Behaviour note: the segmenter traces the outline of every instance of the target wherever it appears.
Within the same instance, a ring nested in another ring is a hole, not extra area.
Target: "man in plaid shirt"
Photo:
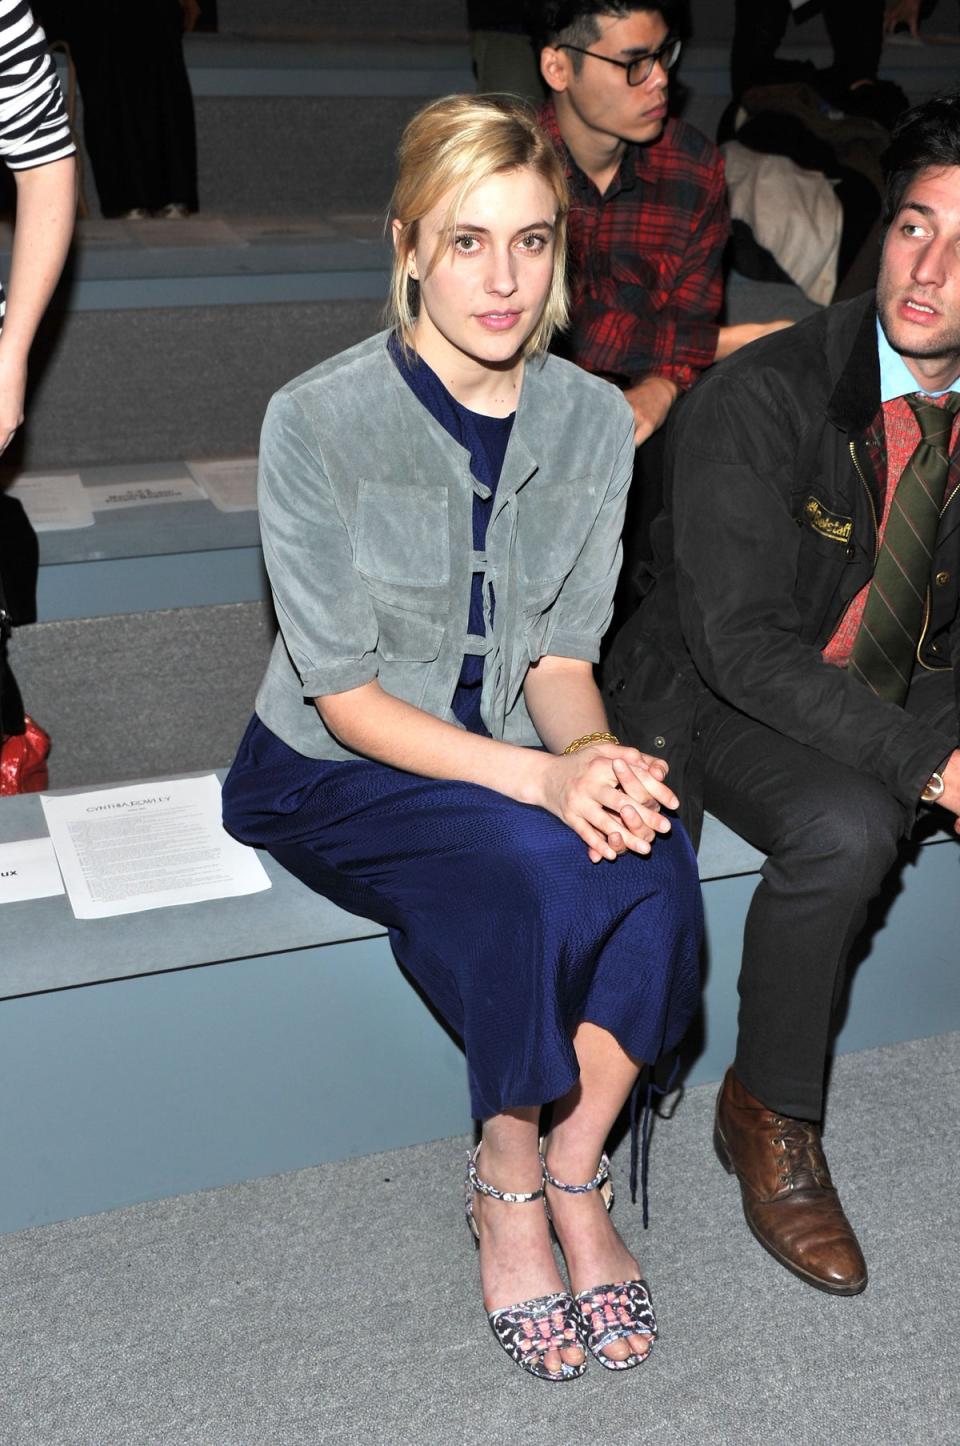
[[[787,323],[719,327],[722,292],[721,259],[729,228],[722,160],[714,145],[684,121],[667,118],[668,73],[680,52],[675,25],[678,0],[546,0],[538,12],[542,73],[553,94],[539,115],[565,163],[573,200],[570,223],[571,324],[560,348],[580,365],[621,385],[634,410],[638,448],[662,427],[675,400],[710,364],[758,336]],[[644,553],[648,522],[660,503],[660,439],[640,452],[625,540],[625,568]]]

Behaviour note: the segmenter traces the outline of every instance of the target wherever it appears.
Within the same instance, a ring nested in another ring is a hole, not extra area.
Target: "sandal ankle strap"
[[[467,1173],[468,1185],[475,1191],[488,1197],[508,1203],[530,1203],[544,1198],[544,1185],[532,1192],[517,1192],[503,1191],[482,1180],[478,1174],[473,1156],[468,1156]]]
[[[568,1184],[559,1180],[549,1172],[543,1153],[541,1151],[540,1160],[545,1184],[567,1193],[574,1194],[584,1194],[601,1188],[610,1176],[610,1164],[608,1156],[604,1153],[601,1157],[597,1172],[591,1180],[583,1184]]]

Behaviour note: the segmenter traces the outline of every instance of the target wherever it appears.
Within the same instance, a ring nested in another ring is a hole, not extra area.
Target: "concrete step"
[[[379,215],[346,216],[333,212],[323,222],[309,223],[297,218],[250,218],[242,223],[207,217],[165,222],[80,222],[74,259],[42,325],[32,354],[26,425],[4,460],[18,466],[64,468],[111,462],[239,455],[256,452],[261,421],[269,396],[289,378],[380,328],[390,260]]]
[[[465,34],[467,27],[466,0],[355,0],[269,0],[218,0],[220,33],[253,35],[274,34],[302,36],[320,33],[423,35]]]
[[[348,40],[295,43],[203,35],[188,38],[187,51],[199,119],[202,211],[188,222],[90,223],[80,227],[80,243],[70,276],[43,328],[34,357],[29,421],[13,459],[32,468],[201,455],[231,455],[255,449],[260,419],[269,394],[286,379],[377,328],[389,260],[380,229],[393,178],[394,148],[407,117],[430,96],[471,86],[467,42]],[[728,99],[727,47],[718,40],[691,43],[681,65],[689,120],[710,135]],[[887,47],[884,67],[916,100],[951,79],[956,47]],[[763,288],[740,297],[748,315],[771,298]],[[825,62],[826,48],[809,44],[801,53]]]
[[[200,456],[232,456],[256,452],[260,423],[269,395],[286,380],[380,328],[391,256],[378,212],[329,211],[321,220],[298,217],[196,217],[181,221],[128,222],[99,220],[79,223],[74,258],[42,327],[33,353],[27,423],[5,461],[34,470]],[[731,320],[762,319],[769,315],[796,315],[804,303],[798,292],[742,282],[731,291]],[[5,264],[0,234],[0,270]]]
[[[474,88],[468,45],[331,41],[315,45],[268,45],[236,41],[228,46],[204,35],[189,50],[191,76],[195,89],[199,142],[201,203],[225,214],[273,210],[318,215],[324,208],[384,206],[391,191],[394,150],[405,122],[427,99]],[[678,76],[689,95],[687,114],[691,122],[712,136],[729,96],[729,42],[695,38],[685,50]],[[898,83],[912,100],[917,102],[956,80],[960,49],[948,46],[907,47],[887,44],[880,74]],[[783,48],[784,57],[828,65],[832,54],[828,45],[804,27]]]
[[[176,457],[233,455],[256,450],[263,414],[270,395],[289,378],[379,329],[382,303],[350,299],[311,303],[231,304],[79,312],[46,320],[34,351],[26,427],[8,452],[10,462],[35,468],[72,468],[82,463]]]
[[[196,771],[228,765],[243,734],[275,632],[271,610],[260,603],[242,603],[39,623],[16,629],[10,645],[10,661],[31,711],[55,740],[49,763],[52,788],[136,779],[145,772]]]
[[[391,191],[396,144],[409,117],[432,97],[474,88],[467,43],[425,44],[414,41],[354,43],[331,41],[306,43],[246,40],[205,34],[187,37],[185,47],[197,121],[200,209],[230,215],[257,213],[317,215],[336,206],[385,205]],[[101,213],[88,161],[86,195],[92,215]],[[76,131],[82,136],[82,108],[79,104]]]
[[[0,487],[13,480],[12,496],[20,501],[38,529],[39,565],[36,618],[42,623],[268,600],[268,591],[261,555],[255,492],[257,460],[253,452],[246,457],[181,459],[90,465],[13,474],[7,466],[0,475]],[[53,508],[59,503],[58,525],[53,526]]]
[[[467,38],[452,34],[446,39],[386,38],[372,29],[365,39],[331,36],[300,41],[202,34],[186,37],[185,52],[195,100],[201,207],[225,215],[260,213],[320,215],[327,209],[384,207],[391,189],[395,149],[405,122],[427,99],[474,88]],[[689,95],[687,117],[710,136],[729,97],[729,41],[698,35],[687,45],[678,74]],[[906,47],[887,45],[881,74],[899,83],[911,98],[918,101],[954,79],[960,50],[949,46]],[[830,52],[824,40],[801,26],[783,50],[784,56],[829,64]],[[87,199],[95,215],[99,209],[88,166]]]

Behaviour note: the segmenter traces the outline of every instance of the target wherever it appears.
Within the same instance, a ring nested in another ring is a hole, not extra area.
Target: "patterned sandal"
[[[490,1326],[502,1347],[519,1366],[539,1379],[553,1381],[571,1380],[582,1376],[586,1368],[586,1357],[577,1367],[562,1361],[560,1373],[548,1371],[540,1359],[550,1347],[559,1350],[583,1344],[580,1337],[580,1313],[569,1293],[558,1292],[532,1299],[487,1313]],[[503,1192],[479,1178],[476,1167],[479,1144],[472,1156],[468,1156],[465,1186],[465,1211],[467,1223],[473,1235],[475,1246],[479,1249],[479,1230],[473,1214],[474,1194],[478,1193],[512,1204],[530,1203],[544,1199],[544,1186],[531,1193]]]
[[[648,1358],[649,1349],[643,1355],[633,1352],[621,1361],[605,1355],[604,1347],[619,1339],[624,1339],[632,1335],[648,1335],[653,1342],[657,1335],[657,1327],[647,1284],[642,1278],[603,1285],[583,1291],[576,1296],[574,1302],[587,1348],[604,1369],[619,1371],[633,1368]],[[608,1210],[612,1207],[614,1195],[608,1157],[603,1154],[596,1174],[587,1184],[569,1185],[558,1180],[549,1172],[541,1150],[541,1164],[545,1184],[569,1194],[584,1194],[598,1189]]]

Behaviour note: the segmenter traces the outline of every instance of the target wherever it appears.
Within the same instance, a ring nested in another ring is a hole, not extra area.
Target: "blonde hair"
[[[388,223],[398,222],[387,314],[388,323],[397,329],[406,348],[410,346],[419,303],[419,282],[409,275],[408,262],[418,243],[420,222],[448,192],[451,196],[445,229],[431,258],[426,274],[434,270],[449,247],[449,238],[467,194],[490,176],[529,167],[549,185],[557,202],[552,279],[541,317],[521,350],[524,357],[547,350],[553,331],[566,327],[568,312],[565,272],[568,189],[562,167],[548,136],[540,129],[531,110],[520,100],[507,96],[450,95],[425,106],[406,126],[398,150],[398,175],[389,207]]]

